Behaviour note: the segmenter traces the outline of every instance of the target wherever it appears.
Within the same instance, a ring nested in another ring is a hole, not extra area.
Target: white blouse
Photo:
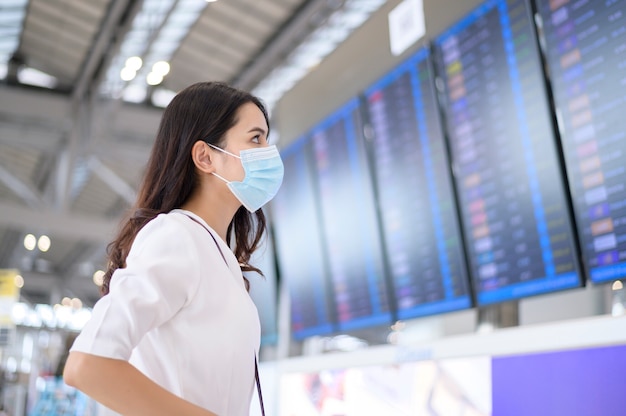
[[[188,211],[174,210],[167,214],[161,214],[143,227],[136,237],[126,261],[128,267],[116,270],[112,277],[109,294],[100,299],[94,307],[92,317],[74,343],[71,350],[128,361],[160,386],[188,401],[222,416],[248,416],[253,389],[255,385],[254,362],[260,344],[260,326],[257,309],[246,291],[240,268],[234,254],[219,236],[198,216]],[[188,217],[192,217],[210,229],[227,261],[227,266],[211,236],[203,227]]]

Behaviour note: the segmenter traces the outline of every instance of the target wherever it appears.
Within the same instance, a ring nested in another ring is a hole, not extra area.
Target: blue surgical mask
[[[272,146],[242,150],[239,156],[213,145],[209,144],[213,148],[241,160],[245,175],[243,181],[229,181],[216,173],[212,172],[215,176],[226,182],[229,188],[234,195],[248,211],[255,212],[272,199],[276,194],[281,186],[284,172],[283,164],[279,153],[275,145]]]

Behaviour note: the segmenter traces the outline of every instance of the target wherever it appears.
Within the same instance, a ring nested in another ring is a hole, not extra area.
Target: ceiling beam
[[[141,1],[133,0],[112,0],[107,14],[93,43],[89,53],[77,78],[72,93],[70,107],[71,114],[74,115],[72,127],[67,140],[60,152],[59,162],[55,184],[56,188],[55,197],[55,204],[58,210],[67,211],[71,199],[70,192],[72,185],[76,162],[81,152],[81,147],[89,140],[92,122],[92,116],[96,100],[96,91],[100,78],[111,60],[110,54],[112,49],[117,49],[121,39],[129,27],[128,21],[132,19]]]
[[[342,2],[322,0],[309,0],[297,11],[268,43],[251,59],[247,65],[230,83],[235,86],[247,90],[251,90],[276,67],[285,60],[288,54],[294,50],[307,34],[316,28],[315,23],[321,21],[326,16],[330,15]]]
[[[129,12],[133,9],[134,0],[113,0],[106,17],[96,38],[91,47],[90,52],[76,81],[72,94],[73,105],[80,103],[85,95],[93,85],[94,77],[97,77],[97,71],[102,68],[103,64],[107,59],[106,57],[112,45],[116,42],[116,38],[119,37],[121,28],[126,26],[125,23],[129,16]]]
[[[133,205],[135,202],[137,193],[135,189],[116,173],[95,156],[93,156],[88,159],[88,165],[92,173],[99,177],[104,182],[115,192],[123,198],[129,205]]]
[[[72,128],[76,114],[70,111],[71,103],[71,97],[51,92],[47,90],[19,87],[0,86],[0,142],[20,144],[26,140],[26,146],[40,148],[50,148],[41,144],[37,138],[44,130],[46,138],[52,136],[57,137],[55,143],[68,135]],[[96,129],[95,134],[109,139],[111,136],[122,137],[124,141],[133,140],[146,141],[151,145],[161,118],[164,109],[123,103],[119,100],[120,105],[111,110],[112,100],[94,100],[91,124],[103,124],[105,129]],[[24,138],[24,132],[31,133],[34,137],[28,136]],[[102,114],[111,114],[104,118]]]
[[[19,149],[35,149],[41,152],[52,152],[56,151],[65,133],[51,123],[40,123],[37,119],[27,120],[21,120],[17,119],[9,120],[4,120],[0,114],[0,144],[7,145]]]
[[[36,209],[43,207],[43,200],[35,188],[19,179],[0,164],[0,181],[2,182],[31,208]]]
[[[62,278],[55,274],[40,273],[35,271],[19,270],[20,275],[24,278],[24,285],[23,292],[33,291],[36,292],[52,292],[56,288],[58,289],[62,283]],[[60,303],[60,299],[56,301]]]
[[[20,271],[20,275],[24,278],[24,286],[21,291],[21,294],[25,299],[30,301],[33,295],[47,294],[45,303],[52,304],[60,303],[63,297],[67,296],[72,297],[78,297],[83,302],[83,306],[89,307],[93,307],[93,300],[99,299],[99,289],[93,282],[91,276],[76,276],[68,279],[55,274],[48,274],[30,271]]]
[[[0,202],[0,226],[13,229],[20,228],[27,230],[42,230],[54,236],[79,239],[97,242],[110,242],[119,226],[119,219],[113,220],[73,213],[64,213],[53,211],[49,209],[32,209],[19,205],[4,202]]]
[[[67,96],[40,89],[24,87],[25,86],[17,87],[2,86],[0,89],[0,114],[4,120],[9,121],[35,122],[42,125],[49,127],[56,131],[62,130],[67,131],[71,126],[70,102]]]

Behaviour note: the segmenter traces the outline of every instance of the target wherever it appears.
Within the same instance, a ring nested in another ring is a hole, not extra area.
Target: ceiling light
[[[102,286],[104,279],[105,272],[101,270],[97,270],[93,275],[93,282],[98,286]]]
[[[167,89],[161,88],[157,88],[152,94],[152,104],[158,107],[165,108],[169,104],[176,94],[176,92]]]
[[[126,66],[120,71],[120,76],[123,81],[130,81],[134,79],[136,75],[136,70]]]
[[[36,237],[32,234],[27,234],[24,239],[24,246],[27,250],[32,251],[36,246],[37,242]]]
[[[44,252],[48,251],[51,245],[51,241],[49,237],[45,235],[42,235],[38,240],[37,245],[40,251]]]
[[[11,315],[13,322],[17,324],[23,324],[23,323],[26,318],[27,317],[29,308],[27,304],[20,302],[19,303],[15,303],[12,308]]]
[[[135,71],[137,71],[141,68],[143,63],[141,58],[138,56],[132,56],[128,58],[127,59],[124,66]]]
[[[148,85],[152,85],[152,86],[160,84],[163,80],[163,76],[159,74],[154,72],[150,72],[147,76],[146,79],[146,83],[147,81]]]
[[[14,282],[16,287],[21,288],[24,286],[24,280],[22,276],[20,275],[16,275],[14,278]]]
[[[132,83],[124,90],[123,95],[123,99],[128,102],[136,103],[140,103],[146,100],[146,90],[145,85],[133,85]]]
[[[106,72],[106,79],[100,86],[100,92],[105,95],[116,98],[121,98],[128,102],[143,102],[146,97],[145,93],[148,71],[161,75],[161,79],[157,82],[158,77],[154,75],[150,77],[155,85],[162,82],[162,77],[168,73],[164,66],[158,70],[159,66],[153,67],[157,62],[169,60],[188,32],[190,27],[195,23],[208,3],[196,0],[144,0],[140,10],[133,20],[131,29],[125,37],[119,49],[118,55],[113,58],[110,66]],[[130,69],[134,69],[136,73],[135,77],[129,86],[120,80],[120,72],[125,65]],[[140,86],[145,91],[135,90],[128,93],[128,89]],[[134,59],[141,56],[141,65]]]
[[[24,67],[19,69],[17,74],[18,80],[21,84],[29,85],[51,89],[53,89],[57,86],[58,82],[57,78],[46,73],[29,67]]]
[[[162,77],[168,74],[170,70],[170,66],[168,62],[164,61],[159,61],[154,64],[152,68],[152,72],[153,72],[162,76]]]

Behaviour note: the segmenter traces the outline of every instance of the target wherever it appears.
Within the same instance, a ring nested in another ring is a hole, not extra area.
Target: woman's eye
[[[255,143],[259,144],[261,139],[260,136],[261,135],[256,135],[258,136],[253,136],[255,137],[251,140]]]

